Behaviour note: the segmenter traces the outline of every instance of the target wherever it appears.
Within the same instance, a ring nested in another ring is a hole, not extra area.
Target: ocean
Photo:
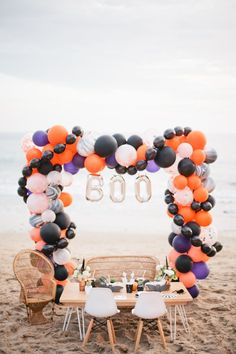
[[[164,201],[164,191],[167,187],[168,175],[165,171],[161,170],[154,174],[142,172],[138,175],[146,175],[150,178],[152,187],[152,196],[150,201],[146,203],[140,203],[135,197],[134,187],[137,176],[124,175],[126,186],[126,199],[121,203],[113,203],[109,197],[110,179],[115,174],[113,170],[107,169],[101,173],[104,183],[102,200],[98,202],[87,201],[85,197],[88,173],[83,168],[74,177],[73,185],[64,189],[73,195],[73,204],[65,210],[77,225],[80,232],[120,232],[128,234],[160,233],[169,233],[171,220],[166,213],[166,205]],[[0,192],[1,232],[5,233],[11,231],[22,233],[28,232],[30,228],[29,221],[29,213],[26,205],[17,193],[18,186],[17,182],[21,174],[21,170],[25,163],[24,153],[21,149],[21,139],[25,133],[0,133],[0,162],[1,166],[0,177]],[[210,176],[215,180],[216,187],[212,194],[216,200],[216,205],[212,212],[215,226],[220,230],[235,230],[236,225],[236,142],[232,134],[218,136],[214,135],[208,137],[208,144],[216,149],[218,153],[218,158],[215,163],[210,165],[211,172]]]

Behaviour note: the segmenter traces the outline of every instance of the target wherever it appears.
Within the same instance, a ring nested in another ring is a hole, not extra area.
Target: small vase
[[[80,280],[82,281],[79,281],[79,290],[81,291],[85,291],[85,284],[86,284],[84,280]]]

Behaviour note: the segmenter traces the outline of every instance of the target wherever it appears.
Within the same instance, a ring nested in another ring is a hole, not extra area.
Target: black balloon
[[[127,144],[131,145],[136,149],[143,144],[143,141],[141,137],[137,135],[133,135],[129,137],[127,141]]]
[[[173,193],[168,189],[166,189],[164,193],[165,195],[169,194],[173,195]]]
[[[200,247],[202,244],[202,240],[197,236],[193,236],[191,239],[191,244],[196,247]]]
[[[56,214],[56,218],[54,222],[54,223],[58,225],[60,229],[63,229],[61,230],[68,228],[71,222],[69,215],[64,212],[60,212]]]
[[[193,130],[189,127],[185,127],[184,130],[184,135],[186,136]]]
[[[71,227],[69,227],[66,231],[66,237],[69,239],[73,239],[76,235],[75,230]]]
[[[54,245],[46,244],[45,244],[42,249],[41,252],[47,256],[51,255],[55,249],[55,246]]]
[[[208,254],[211,250],[211,246],[207,244],[202,244],[201,249],[203,253]]]
[[[201,209],[201,203],[194,201],[191,203],[191,209],[195,211],[200,211]]]
[[[138,171],[142,171],[145,170],[146,166],[147,168],[147,162],[144,160],[141,160],[137,161],[137,162],[135,166]]]
[[[28,190],[24,187],[19,186],[17,190],[18,195],[22,197],[26,197],[27,195]]]
[[[215,203],[215,198],[211,195],[209,195],[207,201],[211,203],[212,207],[214,207],[216,202]]]
[[[25,187],[27,183],[27,179],[24,177],[20,177],[18,181],[18,185],[22,187]]]
[[[55,153],[60,154],[64,152],[66,148],[66,144],[57,144],[56,146],[55,144],[54,151]]]
[[[73,222],[71,222],[69,226],[69,228],[72,228],[76,229],[76,224]]]
[[[57,285],[56,288],[55,303],[58,304],[60,303],[60,298],[64,289],[64,286],[62,285]]]
[[[45,150],[47,151],[44,151],[42,155],[42,159],[47,160],[51,160],[52,159],[54,155],[53,151],[49,150]]]
[[[63,171],[62,170],[62,166],[60,164],[56,164],[53,166],[53,170],[59,172]]]
[[[125,166],[117,165],[115,168],[116,172],[119,174],[125,174],[127,172],[127,168]]]
[[[190,176],[195,172],[196,168],[196,166],[192,160],[188,158],[184,158],[179,162],[178,166],[178,170],[180,174],[186,176],[184,177],[188,177]]]
[[[117,145],[120,146],[126,144],[126,139],[122,134],[116,133],[118,134],[114,134],[113,136],[116,140],[117,141]]]
[[[168,237],[168,241],[171,246],[172,246],[173,239],[175,238],[176,234],[173,232],[171,232]]]
[[[210,202],[206,201],[202,203],[201,204],[201,208],[205,211],[210,211],[212,208],[212,204]]]
[[[29,166],[25,166],[22,170],[22,174],[24,177],[28,177],[32,175],[32,168]]]
[[[53,166],[51,162],[47,160],[41,160],[40,165],[38,168],[38,172],[44,175],[46,175],[53,170]]]
[[[184,134],[184,129],[182,127],[178,126],[174,128],[174,129],[176,136],[180,136]]]
[[[59,241],[61,232],[61,230],[57,224],[49,222],[49,223],[44,224],[40,229],[40,235],[44,242],[45,242],[48,244],[54,245],[55,244]]]
[[[155,161],[156,162],[158,166],[165,168],[170,167],[175,162],[176,158],[176,154],[174,150],[171,147],[165,146],[161,149],[158,149],[156,154]]]
[[[215,248],[217,252],[221,251],[223,247],[223,245],[221,243],[217,241],[217,243],[216,241],[213,245]]]
[[[182,215],[178,214],[176,214],[173,219],[174,223],[179,226],[183,226],[184,222],[184,219]]]
[[[71,144],[75,143],[76,139],[76,135],[74,134],[69,134],[66,138],[66,144]]]
[[[173,215],[176,215],[178,212],[178,206],[174,203],[170,203],[168,206],[168,212]]]
[[[210,252],[207,253],[208,258],[209,257],[212,257],[216,255],[217,251],[215,247],[213,246],[211,246],[211,248]]]
[[[163,134],[165,139],[172,139],[175,135],[175,131],[172,129],[168,129],[166,130],[165,130],[164,134]]]
[[[67,239],[65,238],[61,238],[57,243],[57,248],[62,249],[68,246],[69,243]]]
[[[127,171],[129,175],[133,175],[137,173],[137,168],[134,166],[129,166],[127,170]]]
[[[33,158],[30,162],[30,167],[34,168],[38,168],[40,165],[40,159],[36,158]]]
[[[153,144],[156,148],[160,148],[164,147],[165,141],[164,137],[163,136],[159,136],[155,138],[153,142]]]
[[[191,221],[185,224],[185,226],[189,227],[192,231],[192,235],[195,236],[199,236],[201,232],[201,228],[199,224],[198,223],[194,221]]]
[[[182,273],[186,273],[190,271],[192,268],[193,262],[191,258],[189,256],[185,255],[180,255],[176,260],[175,265],[176,269],[180,272]]]
[[[116,150],[118,146],[116,139],[112,136],[108,135],[102,135],[96,140],[95,144],[94,149],[97,155],[98,155],[105,158],[113,154]]]
[[[173,203],[174,202],[174,198],[172,194],[166,194],[165,199],[165,203],[168,204]]]
[[[54,275],[55,279],[60,281],[64,281],[68,276],[68,272],[64,265],[58,265],[54,267],[55,272]]]
[[[186,237],[191,238],[193,234],[192,229],[186,225],[184,225],[183,227],[182,225],[181,231],[182,235],[184,235]]]
[[[153,160],[155,158],[157,151],[156,149],[152,148],[148,148],[146,151],[145,156],[146,160]]]
[[[76,126],[72,129],[72,133],[77,136],[81,136],[82,138],[83,134],[83,131],[81,127],[77,126]]]

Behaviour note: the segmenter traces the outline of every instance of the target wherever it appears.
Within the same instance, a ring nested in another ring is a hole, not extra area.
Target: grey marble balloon
[[[212,163],[214,163],[216,161],[217,157],[217,153],[215,149],[211,147],[207,147],[204,149],[206,156],[205,162],[209,164]]]
[[[94,153],[94,147],[96,139],[96,135],[92,132],[86,132],[80,140],[77,146],[78,153],[82,156],[86,157],[91,154]]]
[[[206,179],[209,176],[210,172],[210,168],[208,164],[204,163],[202,165],[196,166],[196,171],[195,171],[197,176],[201,177],[202,180]]]
[[[52,200],[58,199],[56,198],[60,195],[61,191],[59,187],[57,186],[48,186],[47,191],[46,189],[46,194],[49,199],[54,199]]]
[[[51,210],[55,212],[56,214],[62,211],[63,211],[64,206],[62,201],[58,199],[54,200],[51,200],[51,202],[49,208]]]
[[[210,193],[215,189],[215,182],[212,177],[209,177],[207,178],[202,182],[204,187],[208,190],[209,194]]]
[[[39,227],[43,225],[44,223],[42,219],[41,215],[40,215],[34,214],[36,215],[32,215],[29,219],[29,223],[30,223],[32,227]]]

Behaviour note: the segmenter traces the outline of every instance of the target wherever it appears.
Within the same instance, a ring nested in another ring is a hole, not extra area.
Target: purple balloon
[[[149,160],[151,161],[148,161],[146,168],[147,171],[152,173],[157,172],[160,168],[155,162],[154,160]]]
[[[79,168],[75,166],[72,162],[70,162],[65,164],[64,165],[64,170],[67,172],[71,173],[72,175],[76,174],[79,170]]]
[[[44,131],[39,130],[35,132],[32,137],[32,141],[33,141],[35,145],[40,146],[44,146],[49,143],[48,138],[48,136],[46,132]]]
[[[82,156],[77,153],[76,153],[73,158],[72,161],[72,162],[75,166],[79,168],[83,168],[84,166],[85,157]]]
[[[105,159],[106,165],[110,168],[115,168],[118,164],[118,163],[115,158],[115,154],[113,154],[109,156]]]
[[[208,276],[209,272],[209,268],[207,264],[204,262],[194,262],[192,267],[192,271],[195,275],[197,279],[204,279]]]
[[[191,243],[190,239],[180,234],[180,235],[175,236],[173,240],[172,245],[176,251],[180,253],[184,253],[188,251],[191,247]]]
[[[193,298],[196,298],[199,294],[199,287],[198,289],[197,285],[193,285],[192,287],[188,288],[187,289],[190,294]]]

